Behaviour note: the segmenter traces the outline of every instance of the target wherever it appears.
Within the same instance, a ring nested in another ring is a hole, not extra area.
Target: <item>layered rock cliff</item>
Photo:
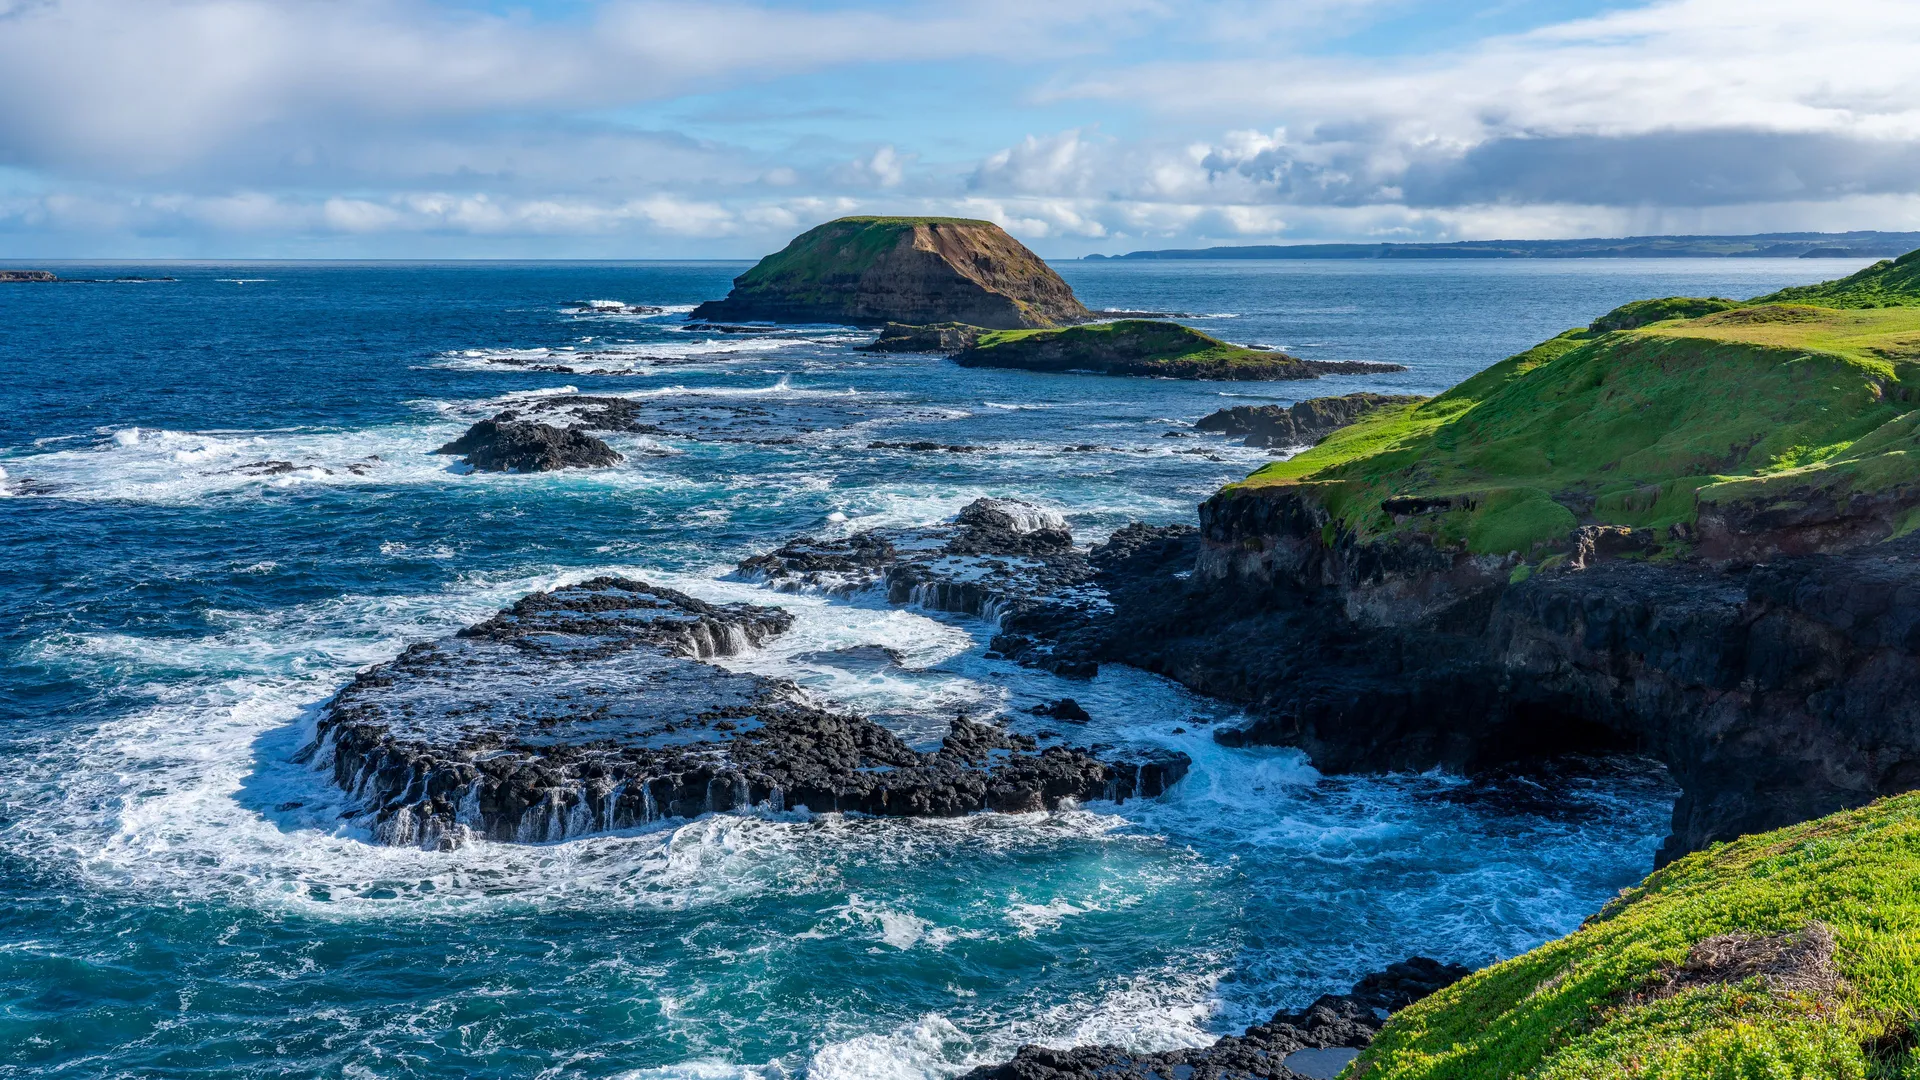
[[[1880,302],[1857,309],[1713,301],[1646,305],[1544,343],[1427,402],[1382,405],[1300,455],[1267,466],[1202,505],[1199,531],[1127,529],[1089,559],[1114,610],[1095,620],[1009,623],[1007,633],[1044,644],[1054,664],[1122,660],[1249,706],[1252,721],[1221,740],[1299,745],[1325,770],[1482,769],[1527,756],[1573,751],[1640,751],[1665,761],[1682,790],[1663,858],[1920,786],[1920,485],[1920,367],[1913,364],[1920,312]],[[1881,298],[1904,266],[1890,262],[1848,289]]]
[[[862,325],[959,323],[994,329],[1053,327],[1093,318],[1060,277],[1026,247],[991,222],[956,218],[848,217],[811,229],[736,279],[728,298],[701,304],[691,317],[715,321],[823,322]]]

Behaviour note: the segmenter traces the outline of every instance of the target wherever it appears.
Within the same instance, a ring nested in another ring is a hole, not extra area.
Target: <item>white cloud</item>
[[[348,250],[391,237],[557,251],[755,253],[824,218],[862,210],[986,215],[1052,253],[1164,243],[1906,226],[1920,225],[1920,6],[1904,0],[1669,0],[1423,55],[1368,59],[1316,49],[1346,28],[1416,7],[1416,0],[1222,0],[1177,6],[1162,0],[979,0],[801,9],[771,1],[601,0],[562,20],[498,14],[415,0],[0,0],[0,66],[18,92],[0,97],[0,236],[286,238]],[[664,102],[759,91],[780,105],[754,128],[675,127]],[[924,120],[874,85],[952,103]],[[854,79],[877,66],[896,72],[896,82]]]

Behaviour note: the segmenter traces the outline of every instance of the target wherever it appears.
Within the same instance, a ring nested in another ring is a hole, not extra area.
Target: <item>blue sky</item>
[[[0,257],[744,257],[763,253],[805,227],[844,213],[941,213],[994,218],[1047,256],[1228,243],[1920,228],[1920,5],[1904,0],[1641,0],[1488,0],[1424,3],[1407,0],[958,0],[921,4],[655,0],[0,0],[0,64],[14,89],[0,100]]]

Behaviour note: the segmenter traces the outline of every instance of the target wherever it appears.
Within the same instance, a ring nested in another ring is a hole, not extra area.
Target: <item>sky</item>
[[[1224,244],[1920,229],[1920,2],[1904,0],[972,0],[880,3],[772,0],[0,0],[0,258],[757,258],[809,226],[849,213],[933,213],[993,219],[1047,257]]]

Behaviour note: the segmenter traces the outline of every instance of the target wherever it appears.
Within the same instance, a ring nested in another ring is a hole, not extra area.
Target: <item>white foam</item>
[[[578,371],[645,374],[652,370],[742,360],[761,361],[778,350],[809,343],[806,339],[753,337],[737,339],[706,338],[697,341],[617,342],[580,347],[570,346],[457,350],[440,354],[435,366],[468,371],[509,371],[515,368],[537,369],[564,366]]]

